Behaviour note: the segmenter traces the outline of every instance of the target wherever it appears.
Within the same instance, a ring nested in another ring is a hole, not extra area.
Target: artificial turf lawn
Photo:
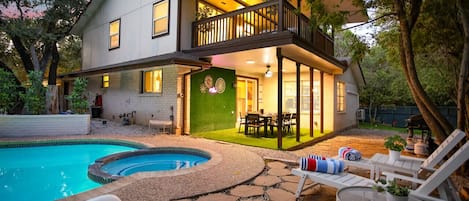
[[[227,129],[221,130],[191,133],[192,136],[227,142],[245,145],[265,148],[272,149],[278,149],[277,134],[276,129],[272,136],[269,129],[268,136],[263,138],[264,131],[262,127],[259,132],[262,137],[256,137],[251,134],[246,136],[242,128],[240,133],[236,127],[231,129]],[[320,134],[318,130],[314,130],[314,137],[310,137],[309,134],[310,130],[301,128],[300,131],[300,142],[296,142],[296,135],[293,133],[284,133],[282,144],[282,149],[286,150],[287,149],[326,135],[325,133],[321,133]]]

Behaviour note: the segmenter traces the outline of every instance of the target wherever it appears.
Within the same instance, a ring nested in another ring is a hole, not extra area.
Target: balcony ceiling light
[[[255,61],[253,60],[248,60],[247,59],[246,64],[255,64]]]
[[[270,69],[270,65],[267,65],[267,71],[265,73],[265,77],[268,78],[272,77],[273,73]]]

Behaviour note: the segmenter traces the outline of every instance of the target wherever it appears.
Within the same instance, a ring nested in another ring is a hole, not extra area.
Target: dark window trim
[[[164,81],[164,77],[163,68],[159,68],[155,69],[145,70],[141,71],[141,82],[140,94],[152,94],[159,95],[163,94]],[[148,72],[156,71],[157,70],[161,70],[161,92],[145,92],[145,73]]]
[[[108,35],[109,39],[108,40],[109,44],[108,49],[109,51],[120,48],[121,40],[121,25],[122,23],[121,18],[119,18],[110,22],[109,23],[109,28],[111,24],[117,21],[119,21],[119,30],[118,34],[119,38],[119,42],[117,43],[119,43],[117,47],[111,47],[111,43],[109,29],[108,28]]]
[[[169,0],[162,0],[155,2],[152,6],[152,29],[151,31],[152,39],[168,35],[170,34],[170,16],[171,4]],[[168,5],[168,17],[167,15],[168,20],[167,25],[167,31],[162,33],[156,34],[155,36],[154,31],[155,27],[154,22],[154,11],[155,5],[165,1],[167,1]]]

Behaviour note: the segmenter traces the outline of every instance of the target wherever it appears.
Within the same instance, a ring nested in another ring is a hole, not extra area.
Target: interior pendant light
[[[272,77],[273,74],[271,70],[270,69],[270,65],[265,66],[267,67],[267,71],[265,73],[265,77],[269,78]]]

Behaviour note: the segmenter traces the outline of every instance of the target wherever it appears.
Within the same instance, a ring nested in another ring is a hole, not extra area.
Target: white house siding
[[[352,71],[352,66],[350,66],[343,74],[336,77],[336,82],[341,81],[345,83],[346,91],[345,99],[346,105],[345,107],[346,111],[344,112],[337,112],[335,109],[335,115],[334,130],[338,131],[346,129],[357,125],[356,112],[359,107],[359,98],[357,84],[353,76]],[[336,90],[334,90],[335,97],[337,93]],[[355,63],[350,65],[356,65]],[[336,89],[336,85],[335,86]]]
[[[110,88],[101,88],[101,76],[97,76],[89,77],[88,90],[93,97],[97,94],[102,95],[103,105],[102,117],[108,119],[116,121],[123,121],[119,117],[120,114],[135,112],[135,123],[143,125],[147,125],[149,119],[151,119],[153,114],[153,119],[169,120],[171,113],[170,107],[173,106],[174,110],[173,114],[176,118],[177,106],[177,67],[174,65],[168,65],[138,70],[110,73]],[[141,70],[159,69],[157,68],[163,68],[163,92],[160,94],[144,94],[140,93],[141,74]]]
[[[97,11],[96,13],[88,23],[83,34],[83,52],[82,56],[83,64],[82,69],[84,70],[130,61],[175,52],[176,50],[177,30],[177,0],[170,0],[170,16],[169,35],[165,35],[160,37],[152,38],[152,7],[156,0],[151,1],[149,0],[114,0],[110,1],[105,1]],[[120,18],[120,47],[109,51],[109,23]]]

